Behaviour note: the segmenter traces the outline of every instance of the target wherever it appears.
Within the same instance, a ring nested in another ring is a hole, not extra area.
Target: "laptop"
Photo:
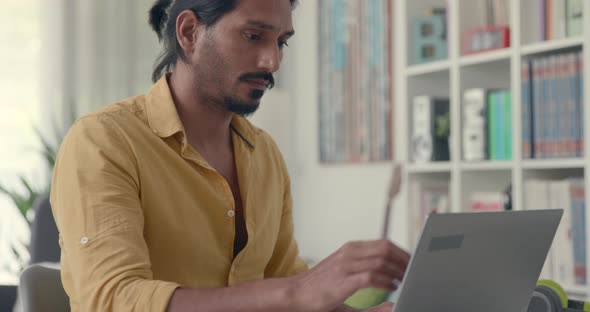
[[[515,211],[471,213],[433,214],[427,220],[418,244],[411,260],[403,282],[400,286],[399,295],[394,312],[522,312],[526,310],[535,287],[563,213],[562,209],[547,210]]]

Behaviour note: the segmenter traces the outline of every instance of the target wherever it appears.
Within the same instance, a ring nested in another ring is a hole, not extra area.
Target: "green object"
[[[30,223],[32,220],[28,214],[38,197],[50,193],[51,174],[48,180],[41,183],[35,183],[28,180],[23,174],[18,177],[24,191],[19,191],[11,189],[0,183],[0,194],[4,194],[10,198],[26,220]],[[52,118],[53,134],[53,138],[49,139],[38,127],[34,126],[33,129],[42,146],[40,153],[43,157],[46,163],[47,168],[52,172],[54,167],[59,147],[64,138],[69,127],[75,122],[77,114],[74,105],[70,105],[70,115],[63,126],[58,126],[58,120]]]
[[[503,160],[512,160],[512,115],[511,108],[512,104],[511,99],[511,91],[503,91],[504,98],[503,105],[503,111],[504,117],[503,119],[504,123],[503,130],[504,138],[503,143],[505,144],[504,149],[504,155]]]
[[[375,288],[365,288],[359,290],[351,296],[345,301],[345,304],[353,308],[358,309],[365,309],[373,307],[384,303],[391,293],[387,290]]]
[[[569,300],[565,291],[558,283],[552,280],[542,279],[537,282],[537,286],[544,286],[550,289],[558,296],[560,300],[561,306],[564,310],[562,311],[580,311],[579,309],[580,307],[576,304],[583,304],[582,311],[586,312],[590,311],[590,302],[572,301]],[[571,306],[572,303],[575,303],[574,307]],[[569,309],[570,306],[573,309]]]
[[[498,160],[497,134],[496,130],[498,120],[496,114],[496,93],[491,91],[488,95],[488,134],[489,160]]]
[[[567,308],[568,301],[567,296],[564,290],[559,284],[554,281],[545,279],[542,279],[537,282],[538,287],[539,286],[545,286],[551,289],[559,296],[562,308]]]

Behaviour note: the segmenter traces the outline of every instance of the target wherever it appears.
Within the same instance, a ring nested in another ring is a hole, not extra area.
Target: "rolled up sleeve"
[[[115,122],[106,114],[86,116],[72,127],[61,147],[54,171],[51,194],[51,203],[60,234],[63,283],[72,303],[72,308],[81,311],[165,311],[171,296],[179,285],[172,282],[154,280],[147,246],[143,233],[144,221],[140,198],[141,186],[135,158],[130,146],[123,138]]]

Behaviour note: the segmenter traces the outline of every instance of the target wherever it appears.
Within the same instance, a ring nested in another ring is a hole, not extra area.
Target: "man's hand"
[[[409,254],[387,240],[379,240],[364,242],[351,242],[346,244],[338,250],[309,271],[296,276],[292,277],[294,302],[298,311],[315,312],[332,311],[356,291],[362,288],[380,288],[392,291],[398,288],[394,285],[393,280],[402,280],[410,258]],[[388,305],[383,305],[367,311],[386,311]]]

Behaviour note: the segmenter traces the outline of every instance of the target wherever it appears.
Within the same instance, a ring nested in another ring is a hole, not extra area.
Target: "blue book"
[[[523,159],[527,159],[531,158],[531,146],[530,129],[531,125],[530,102],[530,92],[529,88],[530,84],[529,75],[529,61],[523,60],[521,67],[521,121],[522,151],[522,155]]]

